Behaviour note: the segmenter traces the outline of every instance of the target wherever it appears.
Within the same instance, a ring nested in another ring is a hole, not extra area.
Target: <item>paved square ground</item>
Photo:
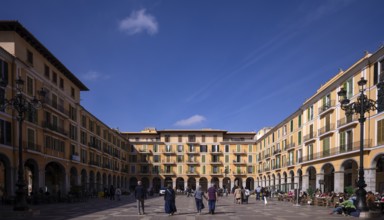
[[[215,215],[208,214],[207,205],[202,214],[197,216],[194,199],[191,197],[187,198],[184,194],[176,197],[176,204],[178,211],[174,216],[169,216],[164,213],[164,202],[163,197],[152,197],[145,201],[145,215],[138,215],[133,196],[124,196],[121,201],[115,201],[107,199],[100,199],[96,198],[88,200],[87,202],[71,203],[61,203],[30,206],[34,211],[41,213],[31,216],[27,216],[21,217],[16,215],[12,215],[13,211],[11,206],[0,206],[0,211],[5,214],[0,215],[0,220],[15,219],[62,220],[66,219],[81,220],[101,220],[124,219],[158,220],[167,219],[177,220],[182,219],[190,220],[201,219],[234,220],[259,219],[288,220],[300,220],[349,219],[357,219],[353,217],[338,215],[329,215],[331,208],[303,205],[305,206],[296,206],[291,203],[278,201],[275,199],[271,199],[266,206],[262,201],[256,201],[255,198],[250,198],[249,204],[234,204],[232,195],[219,198]]]

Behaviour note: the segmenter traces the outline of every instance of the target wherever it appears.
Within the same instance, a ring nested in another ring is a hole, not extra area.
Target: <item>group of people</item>
[[[104,189],[104,198],[109,198],[111,200],[115,200],[117,196],[117,200],[120,201],[121,199],[122,192],[119,186],[118,185],[116,189],[112,184],[109,189],[106,186]]]
[[[205,208],[204,203],[204,199],[208,201],[208,205],[209,213],[213,215],[215,212],[216,204],[218,200],[218,191],[213,183],[207,190],[207,196],[200,186],[198,186],[194,193],[190,192],[187,196],[193,196],[195,199],[196,208],[198,214],[201,214],[203,209]],[[169,216],[173,215],[177,212],[176,203],[176,191],[173,189],[171,184],[168,184],[164,194],[164,210]],[[138,183],[134,191],[134,196],[136,200],[137,204],[138,214],[143,215],[145,214],[144,209],[144,201],[147,197],[147,193],[146,189],[142,186],[142,182],[138,180]]]
[[[250,190],[241,186],[235,186],[234,193],[233,191],[234,197],[234,203],[238,204],[242,204],[244,203],[248,204],[248,200],[250,195]]]

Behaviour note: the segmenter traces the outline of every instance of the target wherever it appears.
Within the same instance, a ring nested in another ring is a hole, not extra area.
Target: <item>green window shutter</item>
[[[374,65],[374,84],[375,86],[378,82],[379,75],[378,74],[378,63],[377,61]],[[384,68],[383,66],[382,68]]]

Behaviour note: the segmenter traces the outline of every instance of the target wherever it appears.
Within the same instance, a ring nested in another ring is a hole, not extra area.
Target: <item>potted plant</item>
[[[310,187],[307,189],[308,198],[309,196],[308,200],[308,204],[310,205],[313,205],[314,203],[314,189]]]

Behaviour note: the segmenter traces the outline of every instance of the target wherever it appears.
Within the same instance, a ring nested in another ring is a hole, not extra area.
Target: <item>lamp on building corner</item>
[[[356,191],[357,203],[357,207],[360,211],[360,217],[368,216],[368,209],[366,201],[366,191],[364,188],[367,186],[364,179],[364,131],[365,113],[374,110],[379,109],[376,106],[376,101],[370,99],[364,94],[365,90],[365,86],[367,82],[362,76],[358,82],[360,94],[355,102],[350,103],[350,101],[346,95],[346,90],[342,87],[338,93],[339,101],[341,105],[341,109],[345,111],[346,116],[351,116],[349,115],[355,114],[359,115],[360,131],[360,156],[359,176],[357,184],[359,189]],[[377,86],[379,95],[379,99],[384,96],[380,96],[384,91],[384,84],[381,79]]]
[[[15,211],[25,211],[29,210],[29,208],[26,199],[27,195],[26,190],[26,185],[24,177],[24,165],[22,151],[23,150],[22,143],[22,127],[23,121],[27,113],[34,113],[38,109],[42,107],[42,102],[45,96],[46,92],[43,88],[39,91],[37,93],[40,99],[38,99],[34,96],[31,100],[22,93],[23,89],[24,81],[19,77],[15,80],[16,88],[16,95],[10,99],[5,98],[0,106],[0,110],[4,111],[7,108],[15,110],[17,113],[16,118],[18,121],[18,179],[16,185],[18,189],[16,191],[16,198],[14,208]]]

